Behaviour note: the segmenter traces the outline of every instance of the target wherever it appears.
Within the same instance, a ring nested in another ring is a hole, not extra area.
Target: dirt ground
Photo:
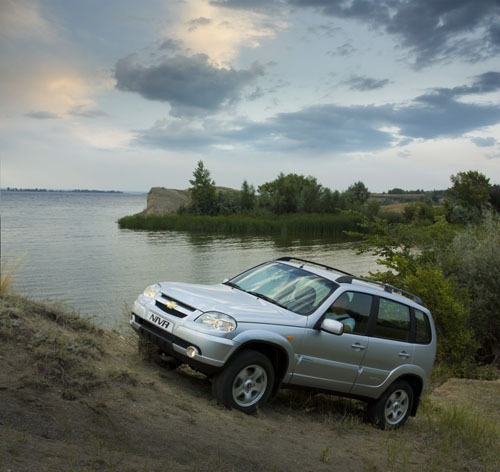
[[[330,396],[284,391],[271,403],[252,416],[221,408],[212,397],[210,381],[184,366],[172,371],[140,359],[134,337],[100,330],[74,316],[66,316],[56,309],[30,302],[15,296],[1,296],[0,303],[0,472],[64,471],[352,471],[431,470],[429,455],[433,453],[425,414],[410,419],[403,429],[393,432],[380,431],[363,421],[363,404]],[[481,408],[470,384],[466,385],[471,397],[457,394],[464,384],[458,381],[451,389],[444,386],[433,394],[434,402],[473,402],[480,413]],[[481,470],[473,459],[464,467],[464,457],[458,453],[457,457],[434,470]],[[488,384],[492,389],[486,407],[499,413],[500,384],[496,381]]]

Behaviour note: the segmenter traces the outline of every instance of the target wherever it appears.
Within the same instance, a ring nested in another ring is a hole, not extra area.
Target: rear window
[[[374,335],[376,337],[401,341],[408,341],[410,333],[410,310],[408,306],[398,303],[388,299],[381,298],[380,301],[376,325]]]
[[[432,337],[432,335],[429,318],[425,313],[419,310],[415,310],[416,332],[415,342],[419,344],[430,344]]]

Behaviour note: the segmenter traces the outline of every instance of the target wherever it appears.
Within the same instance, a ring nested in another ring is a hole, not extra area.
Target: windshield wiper
[[[282,308],[286,309],[288,308],[275,300],[265,295],[258,292],[250,291],[246,291],[247,293],[255,296],[262,299],[267,301]]]
[[[244,291],[239,285],[233,282],[229,281],[224,281],[223,284],[228,286],[234,288]]]

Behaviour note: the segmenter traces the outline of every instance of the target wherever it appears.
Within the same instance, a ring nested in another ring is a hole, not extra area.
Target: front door
[[[363,293],[351,291],[342,293],[326,311],[322,318],[331,317],[345,323],[345,331],[341,336],[317,329],[310,329],[304,339],[297,357],[297,364],[292,377],[291,383],[315,388],[347,393],[351,391],[369,346],[370,339],[364,334],[367,328],[373,297]]]

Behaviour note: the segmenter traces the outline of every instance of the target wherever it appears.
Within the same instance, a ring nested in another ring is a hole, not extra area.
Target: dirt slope
[[[219,407],[212,398],[210,382],[203,376],[183,367],[173,371],[142,361],[137,354],[134,336],[126,337],[94,328],[76,316],[65,314],[58,309],[31,302],[16,296],[1,296],[0,301],[0,471],[274,471],[354,471],[427,470],[433,450],[426,431],[424,415],[410,420],[403,430],[396,432],[380,432],[364,422],[362,405],[330,396],[313,396],[285,391],[271,404],[252,417]],[[454,465],[463,463],[463,455],[441,465],[440,470],[453,470]]]

